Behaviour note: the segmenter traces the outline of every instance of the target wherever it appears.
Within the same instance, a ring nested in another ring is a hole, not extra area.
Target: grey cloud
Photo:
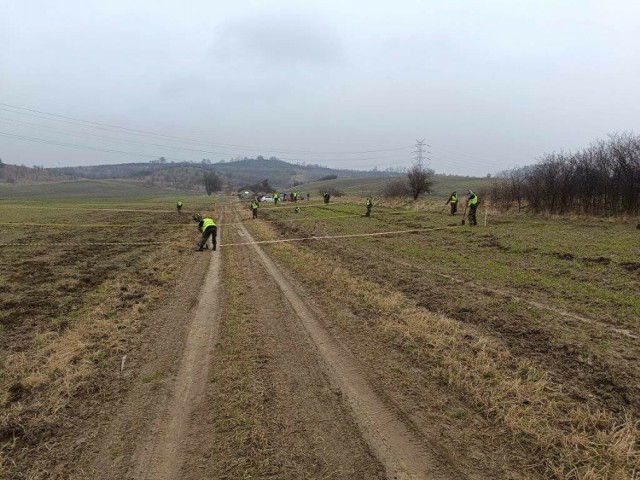
[[[317,65],[340,63],[344,58],[344,49],[338,33],[332,26],[306,14],[280,14],[267,13],[237,17],[222,24],[216,30],[211,53],[216,60],[228,62],[250,63],[263,67],[274,65],[280,66]]]

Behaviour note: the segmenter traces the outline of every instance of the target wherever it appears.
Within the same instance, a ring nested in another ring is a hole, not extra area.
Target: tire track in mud
[[[187,436],[190,415],[198,401],[202,398],[205,390],[215,337],[218,333],[220,309],[219,302],[221,259],[220,254],[213,254],[190,328],[178,370],[165,411],[156,421],[146,440],[138,446],[134,455],[131,477],[137,479],[169,480],[178,478],[183,458],[183,443]],[[223,209],[219,220],[225,215]],[[219,230],[219,239],[223,231]]]
[[[259,478],[272,478],[282,480],[326,479],[339,480],[361,479],[371,480],[385,478],[384,470],[363,437],[348,405],[305,330],[301,328],[294,311],[257,256],[250,247],[224,250],[223,278],[225,287],[221,293],[224,306],[205,397],[193,412],[180,480]],[[225,229],[227,241],[243,236],[239,229]]]
[[[326,364],[328,373],[336,383],[345,396],[364,437],[384,467],[388,478],[399,479],[429,479],[433,480],[456,479],[465,479],[466,475],[440,458],[441,452],[426,442],[418,427],[409,420],[406,415],[390,405],[368,380],[365,368],[359,364],[356,358],[336,341],[317,318],[275,264],[259,245],[254,243],[249,246],[254,250],[265,268],[295,313],[300,324],[304,329]],[[240,223],[241,234],[250,241],[254,240],[245,227]]]

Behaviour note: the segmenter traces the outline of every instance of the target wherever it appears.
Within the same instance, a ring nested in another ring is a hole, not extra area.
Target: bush
[[[519,210],[526,203],[531,210],[537,213],[546,212],[555,214],[582,213],[599,215],[632,214],[640,214],[640,137],[627,133],[611,136],[605,141],[598,141],[585,148],[574,153],[566,152],[545,154],[538,164],[522,169],[515,169],[502,175],[500,179],[489,188],[488,198],[494,202],[503,205],[518,204]]]
[[[386,198],[403,198],[408,197],[412,195],[411,189],[407,179],[405,178],[400,178],[390,182],[383,188],[382,192],[382,196]]]

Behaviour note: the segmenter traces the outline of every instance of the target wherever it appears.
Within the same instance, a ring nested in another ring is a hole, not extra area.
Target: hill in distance
[[[118,192],[146,191],[167,189],[185,191],[204,191],[203,177],[205,173],[215,171],[222,177],[224,191],[235,191],[267,179],[272,187],[282,191],[293,190],[314,195],[325,190],[337,189],[347,195],[360,196],[380,196],[388,182],[404,175],[393,171],[363,171],[347,169],[337,169],[315,165],[297,165],[273,158],[269,159],[260,158],[224,161],[213,164],[206,161],[199,163],[174,163],[159,161],[140,163],[51,168],[29,167],[3,164],[0,168],[0,193],[18,192],[10,186],[22,185],[28,188],[20,189],[20,196],[38,195],[41,189],[29,189],[28,185],[39,184],[60,183],[60,188],[51,187],[44,189],[50,194],[67,194],[72,196],[75,191],[84,192],[88,186],[106,194],[112,188]],[[447,197],[453,191],[463,194],[468,189],[477,190],[489,183],[490,179],[445,175],[436,175],[433,191],[430,195],[436,197]]]
[[[39,183],[57,182],[71,179],[73,178],[63,173],[40,167],[31,167],[7,164],[0,161],[0,184],[12,184],[21,185]]]
[[[93,179],[130,179],[139,181],[151,186],[168,186],[178,188],[188,188],[201,189],[203,174],[210,171],[214,171],[221,175],[226,188],[233,190],[268,179],[272,186],[278,188],[287,188],[291,186],[316,180],[332,175],[340,177],[382,178],[396,175],[390,172],[349,170],[337,169],[315,165],[302,165],[289,163],[273,157],[269,159],[259,157],[231,161],[192,163],[183,162],[175,163],[156,161],[145,163],[131,163],[112,165],[103,165],[53,168],[53,172],[76,178]]]

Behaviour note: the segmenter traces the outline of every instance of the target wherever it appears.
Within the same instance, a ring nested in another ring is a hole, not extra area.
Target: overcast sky
[[[534,162],[537,156],[553,150],[574,149],[618,131],[640,132],[640,3],[636,0],[396,0],[309,0],[304,2],[188,0],[2,0],[0,8],[0,108],[0,157],[7,163],[53,166],[146,161],[156,156],[189,160],[209,158],[214,162],[236,156],[273,155],[295,162],[319,163],[334,167],[369,169],[411,165],[414,140],[427,139],[431,167],[437,172],[480,175]],[[164,137],[90,128],[68,120],[18,109],[14,106],[80,119],[198,140],[204,143],[178,143]]]

